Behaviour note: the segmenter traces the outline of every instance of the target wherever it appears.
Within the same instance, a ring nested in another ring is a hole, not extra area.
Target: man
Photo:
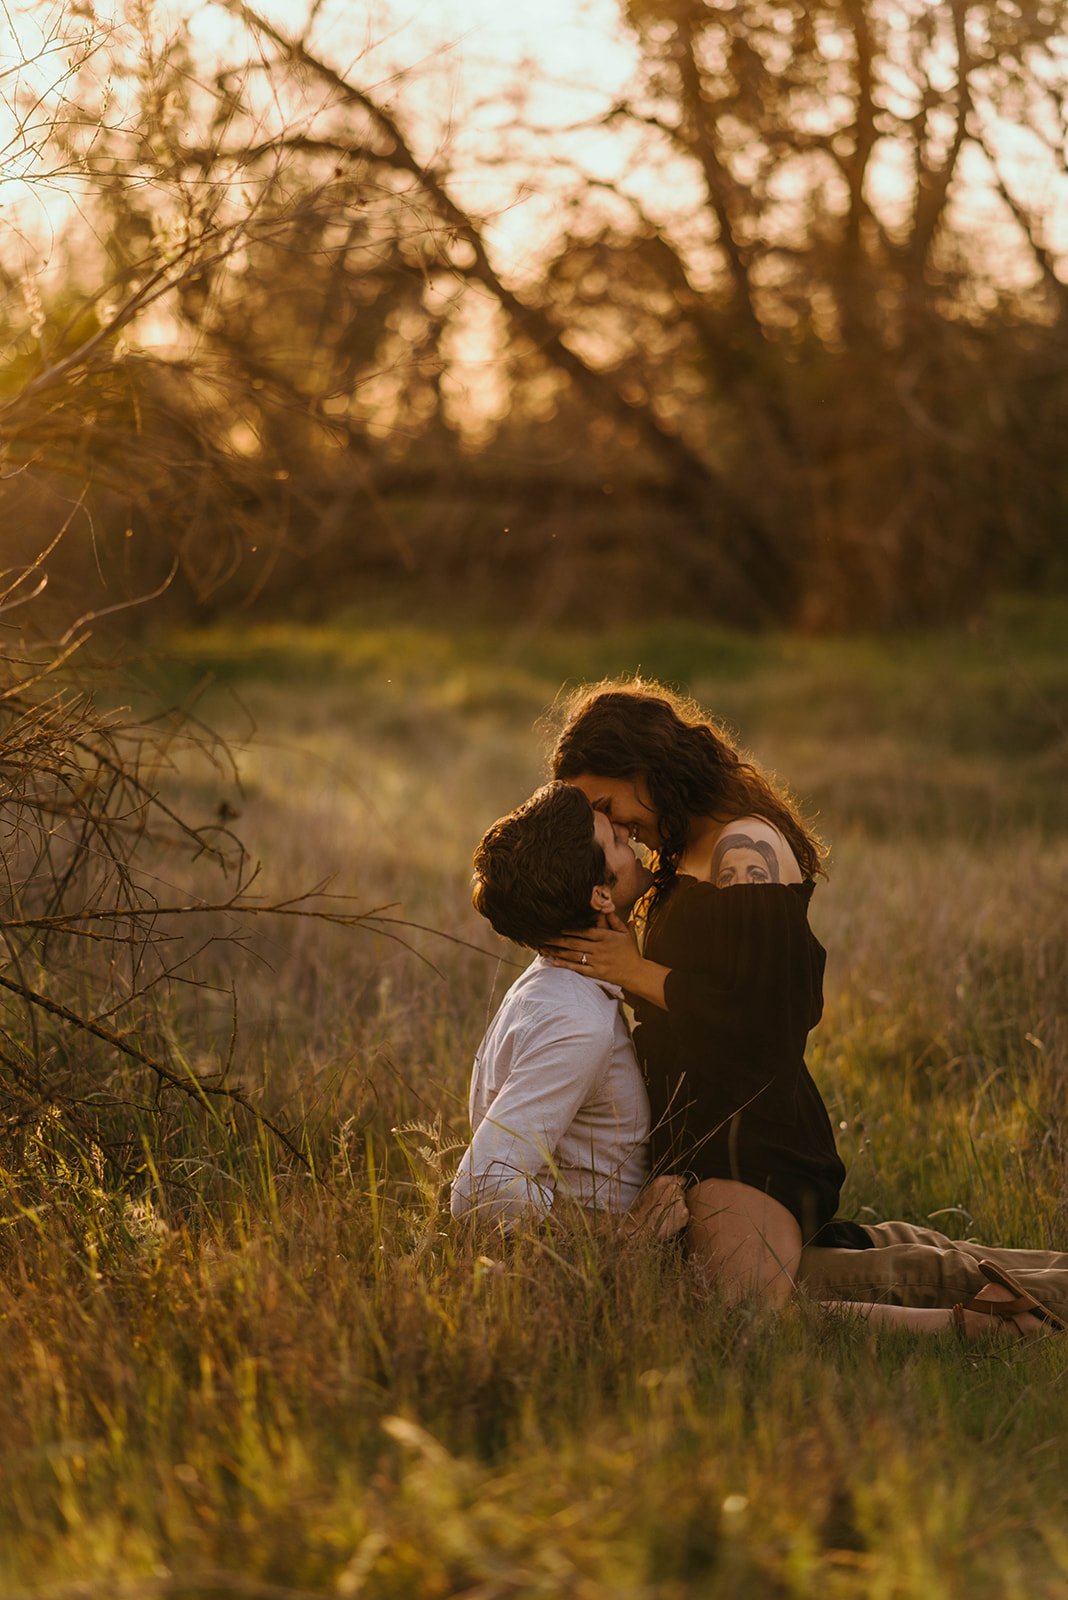
[[[629,1214],[628,1220],[669,1237],[687,1224],[688,1214],[679,1181],[666,1177],[647,1182],[648,1102],[617,988],[553,965],[539,955],[508,991],[477,1052],[469,1096],[473,1136],[452,1185],[452,1213],[503,1223],[506,1228],[547,1216],[560,1194],[594,1211]],[[474,903],[499,934],[537,951],[566,931],[597,926],[620,927],[652,880],[631,849],[628,830],[592,808],[581,790],[556,781],[489,828],[476,850]],[[992,1263],[1028,1294],[1068,1320],[1068,1253],[995,1249],[901,1222],[866,1225],[872,1248],[842,1249],[808,1246],[802,1252],[797,1278],[813,1299],[938,1309],[969,1300],[988,1284],[979,1260]]]
[[[648,1099],[621,1004],[622,991],[556,967],[539,955],[508,991],[476,1054],[469,1097],[473,1136],[452,1185],[452,1212],[457,1218],[471,1214],[509,1226],[547,1215],[559,1195],[597,1212],[624,1213],[634,1205],[647,1179]],[[592,808],[581,791],[560,782],[549,784],[488,830],[476,850],[474,903],[498,933],[536,951],[570,927],[613,926],[613,919],[626,918],[651,883],[650,874],[634,855],[626,831]]]

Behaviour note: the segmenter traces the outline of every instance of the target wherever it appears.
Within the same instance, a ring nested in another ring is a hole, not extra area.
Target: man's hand
[[[683,1181],[680,1177],[668,1174],[652,1178],[641,1191],[635,1203],[625,1215],[620,1226],[620,1237],[627,1241],[639,1235],[665,1241],[674,1237],[687,1226],[690,1218]]]

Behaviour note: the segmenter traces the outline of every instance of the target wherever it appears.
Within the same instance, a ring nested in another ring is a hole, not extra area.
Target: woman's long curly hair
[[[826,849],[817,835],[805,824],[790,794],[741,755],[727,731],[708,716],[696,702],[660,684],[637,679],[607,681],[577,690],[563,705],[565,719],[552,754],[552,776],[567,780],[587,774],[641,782],[657,816],[661,840],[654,873],[654,906],[674,882],[693,818],[700,816],[732,818],[757,814],[778,828],[789,842],[805,879],[822,874]]]

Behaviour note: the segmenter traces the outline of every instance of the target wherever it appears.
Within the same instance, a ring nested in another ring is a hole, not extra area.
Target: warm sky
[[[600,131],[560,132],[600,113],[626,85],[633,69],[633,49],[619,24],[617,0],[355,0],[321,0],[311,43],[362,83],[387,94],[394,74],[407,71],[400,97],[425,148],[447,139],[461,199],[475,211],[495,217],[489,236],[501,264],[517,277],[536,266],[541,241],[553,231],[554,216],[579,170],[589,178],[615,181],[649,205],[661,221],[688,208],[692,177],[676,164],[651,167],[647,149],[640,154],[634,137]],[[59,27],[69,37],[89,12],[101,23],[130,16],[138,0],[0,0],[0,97],[9,93],[17,75],[10,69],[18,45],[31,56],[43,32]],[[161,30],[186,20],[206,70],[241,56],[238,25],[216,3],[156,0],[151,9]],[[1011,128],[1004,130],[1005,148],[1022,195],[1045,201],[1057,233],[1049,242],[1068,253],[1068,203],[1049,204],[1053,178]],[[972,161],[974,183],[956,203],[967,210],[972,225],[985,231],[999,216],[1001,204],[983,195],[982,174]],[[25,225],[44,236],[63,212],[60,193],[40,186]],[[297,33],[307,14],[309,0],[261,0],[261,10],[280,26]],[[524,119],[544,132],[506,135],[510,96],[522,95]],[[7,221],[23,191],[16,180],[0,185]],[[60,57],[56,52],[39,69],[42,85]],[[0,99],[0,148],[4,142],[4,106]],[[891,166],[875,182],[893,183]]]
[[[311,41],[337,65],[352,66],[362,84],[384,86],[403,68],[409,75],[403,90],[404,106],[416,109],[424,142],[431,147],[444,135],[459,158],[465,201],[477,210],[499,213],[496,245],[518,270],[550,217],[554,193],[567,179],[569,161],[577,160],[595,177],[618,178],[628,165],[628,143],[619,137],[585,134],[553,147],[551,161],[524,162],[527,185],[520,199],[517,169],[496,165],[503,151],[500,128],[509,115],[506,97],[522,87],[526,115],[538,126],[562,128],[600,112],[628,80],[634,54],[619,27],[615,0],[537,0],[529,5],[498,0],[329,0],[321,7]],[[42,0],[0,1],[0,96],[13,87],[16,52],[31,58],[58,25],[69,37],[75,15],[89,7]],[[238,25],[217,4],[157,0],[153,8],[161,32],[186,20],[206,69],[240,54]],[[263,0],[259,11],[289,32],[298,33],[308,13],[308,0]],[[121,22],[134,8],[120,0],[96,0],[93,9],[98,23]],[[36,70],[42,87],[58,76],[59,52],[52,52]],[[37,199],[53,219],[62,212],[57,195],[46,193]],[[0,145],[12,121],[0,102]],[[6,201],[17,197],[9,166]]]

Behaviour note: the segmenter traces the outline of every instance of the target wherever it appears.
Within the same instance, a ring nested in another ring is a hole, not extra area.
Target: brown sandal
[[[1030,1308],[1019,1299],[1007,1300],[982,1300],[975,1296],[965,1301],[954,1304],[952,1308],[953,1327],[963,1343],[972,1343],[965,1314],[972,1312],[983,1315],[998,1323],[1015,1325],[1015,1318]],[[1021,1329],[1016,1326],[1015,1331],[1020,1339],[1026,1337]],[[990,1333],[996,1331],[991,1325]]]
[[[979,1269],[987,1280],[1010,1291],[1016,1298],[1012,1301],[1003,1301],[999,1304],[1006,1309],[1003,1314],[1011,1315],[1029,1314],[1045,1324],[1050,1331],[1061,1333],[1068,1331],[1068,1326],[1060,1317],[1041,1302],[1015,1278],[991,1261],[982,1258],[979,1262]],[[998,1304],[998,1302],[984,1302],[984,1304]]]
[[[1013,1298],[1006,1300],[984,1300],[977,1297],[955,1304],[952,1308],[953,1325],[959,1337],[965,1342],[970,1342],[965,1313],[972,1312],[993,1318],[1000,1322],[1014,1322],[1018,1316],[1029,1315],[1045,1324],[1049,1331],[1062,1332],[1068,1331],[1064,1322],[1038,1300],[1017,1281],[993,1263],[984,1259],[979,1262],[980,1270],[989,1281],[1012,1292]],[[1016,1329],[1022,1339],[1026,1337],[1022,1330]]]

